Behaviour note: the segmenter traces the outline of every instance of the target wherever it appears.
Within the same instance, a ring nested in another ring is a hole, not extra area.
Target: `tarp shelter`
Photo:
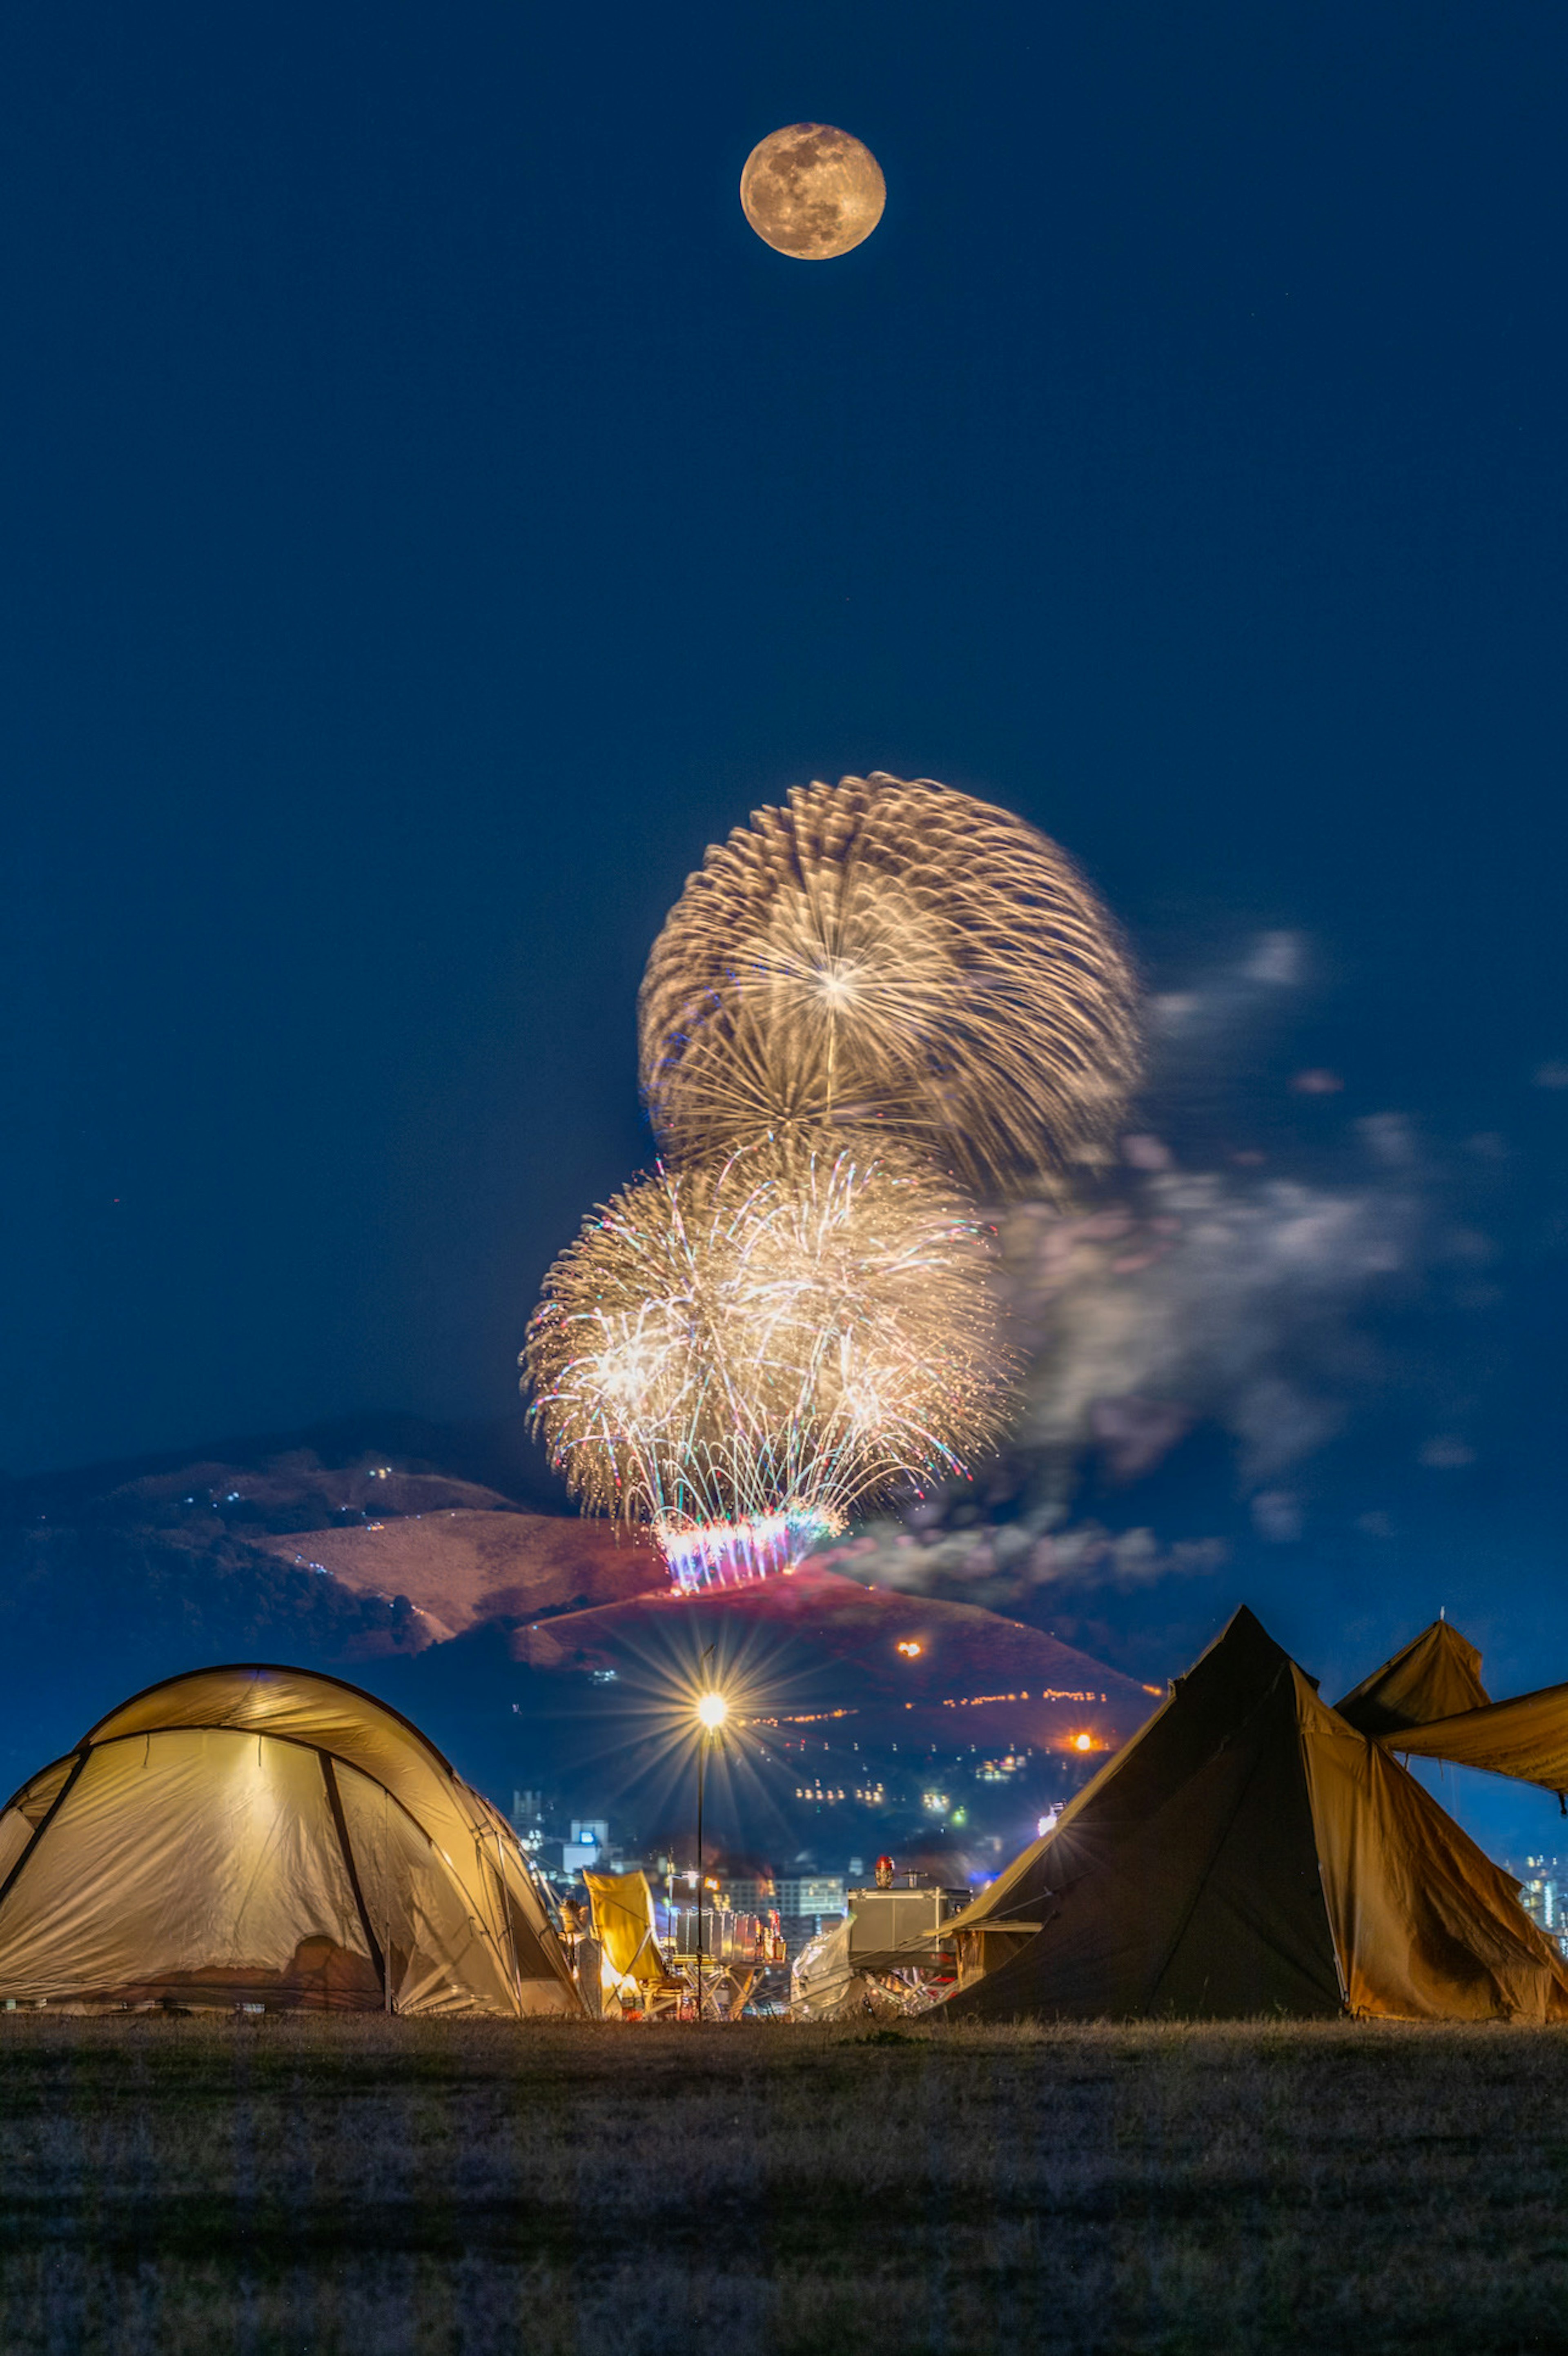
[[[1430,1626],[1338,1705],[1339,1712],[1365,1732],[1376,1735],[1384,1750],[1484,1770],[1538,1785],[1557,1794],[1568,1811],[1568,1685],[1559,1685],[1493,1702],[1480,1679],[1480,1654],[1445,1620]]]
[[[410,1722],[365,1693],[332,1677],[283,1666],[242,1665],[198,1670],[151,1687],[101,1720],[69,1755],[32,1776],[0,1814],[0,1997],[24,2003],[238,2005],[425,2014],[476,2012],[504,2017],[581,2010],[543,1897],[509,1826]]]
[[[1152,1719],[1074,1800],[1051,1833],[1029,1848],[976,1902],[942,1927],[958,1944],[962,1985],[945,2008],[952,2017],[1115,2017],[1386,2016],[1412,2019],[1568,2018],[1568,1972],[1558,1951],[1517,1904],[1516,1889],[1394,1758],[1320,1699],[1312,1682],[1243,1609]]]
[[[1568,1685],[1559,1685],[1383,1735],[1383,1747],[1409,1755],[1429,1757],[1459,1765],[1481,1769],[1536,1784],[1557,1794],[1568,1808]]]
[[[1481,1680],[1481,1655],[1449,1622],[1437,1620],[1338,1702],[1337,1712],[1362,1733],[1382,1736],[1487,1706],[1490,1699]]]

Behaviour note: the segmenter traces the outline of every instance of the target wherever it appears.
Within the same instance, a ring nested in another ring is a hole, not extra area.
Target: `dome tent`
[[[195,1670],[150,1687],[102,1719],[69,1754],[32,1776],[0,1814],[0,2001],[108,2005],[148,2002],[431,2014],[577,2013],[581,2008],[541,1893],[509,1826],[408,1720],[359,1689],[330,1676],[279,1665],[244,1665]]]

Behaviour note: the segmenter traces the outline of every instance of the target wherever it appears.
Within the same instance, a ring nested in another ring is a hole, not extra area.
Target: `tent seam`
[[[88,1747],[84,1746],[76,1753],[75,1762],[59,1792],[34,1830],[28,1843],[15,1861],[0,1888],[0,1909],[4,1906],[45,1834],[52,1824],[83,1770],[91,1754]]]
[[[329,1673],[281,1663],[230,1663],[211,1664],[195,1671],[183,1671],[142,1688],[93,1725],[81,1740],[83,1749],[93,1747],[99,1729],[155,1694],[196,1676],[247,1676],[253,1685],[262,1675],[307,1680],[346,1694],[395,1722],[454,1780],[461,1781],[452,1762],[411,1719],[375,1695]]]
[[[1264,1762],[1260,1750],[1206,1861],[1189,1904],[1150,1984],[1148,2008],[1152,2011],[1161,1983],[1169,1967],[1216,1868],[1216,1864]],[[1253,1709],[1218,1744],[1212,1756],[1218,1756],[1238,1739],[1275,1697],[1292,1664],[1285,1658]],[[1325,1927],[1330,1950],[1335,1958],[1336,1979],[1342,1985],[1332,1929],[1325,1912]],[[1310,1817],[1310,1793],[1303,1760],[1303,1782]],[[1296,1714],[1297,1748],[1300,1744],[1300,1712]]]
[[[368,1945],[371,1959],[382,1984],[383,2002],[390,2009],[389,1963],[372,1927],[350,1841],[332,1755],[320,1748],[316,1749],[330,1810],[360,1923]]]

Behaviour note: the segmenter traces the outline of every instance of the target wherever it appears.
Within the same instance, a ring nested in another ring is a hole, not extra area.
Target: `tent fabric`
[[[1568,1685],[1561,1685],[1460,1712],[1433,1722],[1383,1735],[1381,1739],[1388,1750],[1486,1770],[1536,1784],[1558,1794],[1568,1793]]]
[[[652,1892],[645,1873],[638,1871],[618,1875],[586,1871],[583,1876],[592,1904],[594,1933],[615,1979],[635,1981],[639,1987],[675,1989],[685,1984],[671,1977],[656,1939]]]
[[[1568,2018],[1568,1973],[1559,1951],[1517,1904],[1518,1882],[1493,1864],[1426,1790],[1376,1743],[1358,1734],[1315,1696],[1302,1696],[1303,1746],[1327,1906],[1346,1985],[1347,2008],[1357,2016],[1458,2019]]]
[[[806,1944],[795,1957],[791,1976],[791,2018],[797,2021],[837,2020],[869,2008],[867,1982],[849,1959],[853,1922],[847,1917]]]
[[[92,2005],[159,2002],[517,2015],[581,2009],[545,1902],[511,1828],[411,1725],[372,1697],[331,1677],[288,1668],[249,1665],[196,1672],[149,1689],[97,1724],[70,1755],[34,1775],[0,1815],[0,1999]]]
[[[1338,1713],[1363,1734],[1379,1735],[1442,1719],[1488,1704],[1489,1697],[1481,1680],[1481,1655],[1450,1622],[1439,1619],[1339,1701]]]
[[[1330,2017],[1342,2013],[1415,2019],[1568,2018],[1568,1972],[1558,1952],[1518,1906],[1511,1884],[1395,1760],[1320,1700],[1311,1681],[1243,1609],[1145,1728],[1080,1794],[1053,1828],[942,1932],[957,1944],[963,1982],[945,2006],[952,2017]],[[1028,1917],[1042,1923],[988,1970],[987,1932]]]

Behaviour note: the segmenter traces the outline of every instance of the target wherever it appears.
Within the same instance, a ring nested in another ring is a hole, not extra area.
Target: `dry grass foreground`
[[[1550,2030],[1287,2025],[885,2031],[746,2024],[731,2029],[132,2019],[93,2022],[0,2015],[0,2349],[39,2356],[660,2356],[666,2351],[913,2356],[1029,2351],[1509,2351],[1568,2346],[1568,2033]]]

